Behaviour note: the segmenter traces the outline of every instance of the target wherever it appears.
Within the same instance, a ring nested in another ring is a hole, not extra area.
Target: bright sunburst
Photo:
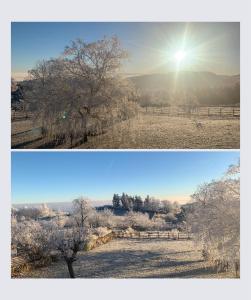
[[[174,57],[177,62],[181,62],[186,56],[186,52],[182,50],[178,51],[177,51],[174,56]]]

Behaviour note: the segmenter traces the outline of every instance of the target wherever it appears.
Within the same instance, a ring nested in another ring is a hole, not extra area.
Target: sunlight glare
[[[177,62],[181,62],[186,56],[186,55],[185,51],[179,50],[181,51],[176,52],[174,58],[175,56],[175,58]]]

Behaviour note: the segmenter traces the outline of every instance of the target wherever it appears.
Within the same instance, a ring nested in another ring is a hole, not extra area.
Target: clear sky
[[[144,197],[148,194],[160,199],[176,200],[183,203],[189,200],[189,196],[193,193],[198,185],[221,177],[229,165],[238,162],[240,152],[230,151],[208,151],[198,152],[194,151],[184,152],[72,152],[39,152],[12,152],[12,203],[33,203],[70,201],[81,195],[94,200],[111,200],[114,193],[138,194]]]
[[[209,71],[221,74],[239,74],[240,70],[240,30],[239,23],[226,23],[222,22],[173,23],[117,22],[13,22],[11,27],[12,35],[12,76],[17,79],[23,79],[29,69],[33,68],[36,62],[42,59],[47,59],[59,56],[63,51],[65,46],[73,40],[77,38],[81,38],[88,42],[103,38],[105,36],[117,35],[121,42],[123,47],[129,51],[130,59],[124,63],[123,72],[136,74],[157,73],[163,73],[175,70],[177,62],[174,56],[182,50],[185,54],[182,60],[182,68],[186,70],[201,71]]]

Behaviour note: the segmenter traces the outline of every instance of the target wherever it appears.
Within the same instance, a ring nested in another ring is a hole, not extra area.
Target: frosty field
[[[115,239],[88,252],[80,252],[77,260],[74,264],[75,273],[77,278],[230,278],[235,276],[229,272],[217,274],[209,264],[203,261],[199,249],[196,249],[193,241],[173,241],[162,239]],[[47,267],[40,268],[29,271],[28,276],[23,273],[23,277],[36,278],[69,278],[67,268],[63,260],[60,260]]]
[[[186,148],[193,149],[218,149],[239,148],[240,143],[239,126],[239,119],[219,119],[205,118],[197,119],[202,125],[201,129],[196,127],[195,119],[183,117],[173,117],[157,115],[141,115],[140,117],[135,119],[118,124],[113,131],[99,137],[91,138],[89,142],[80,146],[82,148],[129,148],[145,148],[149,149],[153,148],[162,149],[182,149]]]
[[[132,148],[141,149],[185,149],[238,149],[240,146],[240,118],[234,118],[194,117],[173,116],[150,114],[141,113],[136,117],[132,119],[118,123],[101,135],[88,137],[88,142],[84,143],[76,144],[74,148],[86,148],[90,149],[94,148],[115,149],[128,149]],[[42,138],[39,124],[35,124],[29,120],[17,121],[12,123],[12,148],[70,148],[70,144],[65,144],[55,145],[48,137]],[[199,122],[201,126],[196,126]]]

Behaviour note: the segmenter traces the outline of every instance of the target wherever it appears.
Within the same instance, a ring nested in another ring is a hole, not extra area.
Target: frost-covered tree
[[[194,199],[195,203],[193,210],[187,217],[187,223],[191,226],[191,230],[194,234],[197,241],[201,243],[203,247],[203,254],[205,258],[210,258],[214,260],[226,261],[227,263],[231,263],[237,267],[239,261],[240,239],[240,184],[239,171],[240,167],[239,164],[230,166],[225,175],[222,179],[201,185],[192,197]]]
[[[161,210],[161,201],[152,197],[147,196],[144,203],[144,207],[145,211],[153,212],[153,213],[157,212]]]
[[[85,224],[85,220],[86,220],[93,210],[93,209],[91,206],[90,202],[87,198],[81,197],[78,198],[74,200],[73,201],[73,216],[77,226],[83,228]]]
[[[49,256],[50,248],[50,235],[51,231],[44,227],[40,222],[32,220],[21,222],[12,222],[12,244],[16,247],[18,251],[18,255],[24,256],[29,261],[33,261],[40,260]]]
[[[149,218],[148,214],[142,214],[144,213],[130,211],[126,216],[125,222],[126,226],[131,227],[134,229],[141,230],[150,229],[152,225],[152,223]]]
[[[70,277],[75,278],[73,267],[73,263],[77,258],[77,253],[83,249],[83,247],[89,236],[90,228],[87,222],[87,217],[91,211],[85,205],[84,199],[79,199],[73,203],[75,203],[77,210],[73,216],[64,218],[61,216],[48,221],[42,221],[26,220],[18,222],[14,214],[11,221],[12,231],[12,247],[17,249],[17,254],[23,257],[33,264],[35,261],[44,262],[50,262],[52,252],[58,251],[62,256],[67,265]],[[65,226],[66,222],[70,220],[68,219],[71,218],[70,226]]]
[[[39,208],[31,207],[22,207],[24,208],[17,209],[15,212],[15,214],[18,220],[24,219],[31,220],[31,219],[36,220],[41,216],[41,210]]]
[[[30,87],[26,92],[26,97],[36,109],[36,117],[42,124],[45,134],[63,140],[68,139],[72,142],[75,137],[82,137],[83,141],[87,141],[88,133],[97,134],[102,133],[104,129],[112,126],[114,122],[129,118],[137,112],[137,94],[135,88],[129,80],[121,77],[119,72],[122,60],[127,57],[127,53],[120,45],[119,41],[116,37],[100,39],[99,41],[88,43],[80,39],[73,41],[70,46],[65,47],[63,54],[60,58],[39,62],[35,68],[29,71],[31,79],[30,83]]]
[[[107,209],[106,208],[103,212],[99,213],[100,215],[100,219],[101,223],[100,226],[103,227],[113,228],[113,227],[115,224],[114,220],[114,216],[111,210]]]
[[[75,227],[64,229],[56,227],[54,230],[50,240],[50,247],[59,251],[66,263],[69,273],[70,278],[75,278],[75,272],[74,274],[73,264],[77,259],[77,253],[82,250],[84,245],[88,238],[89,234],[89,230],[88,226],[78,227],[80,226],[75,226]]]
[[[43,217],[48,217],[55,216],[55,212],[53,212],[53,210],[49,208],[47,204],[45,203],[44,203],[40,206],[39,211],[40,209],[40,215]]]

